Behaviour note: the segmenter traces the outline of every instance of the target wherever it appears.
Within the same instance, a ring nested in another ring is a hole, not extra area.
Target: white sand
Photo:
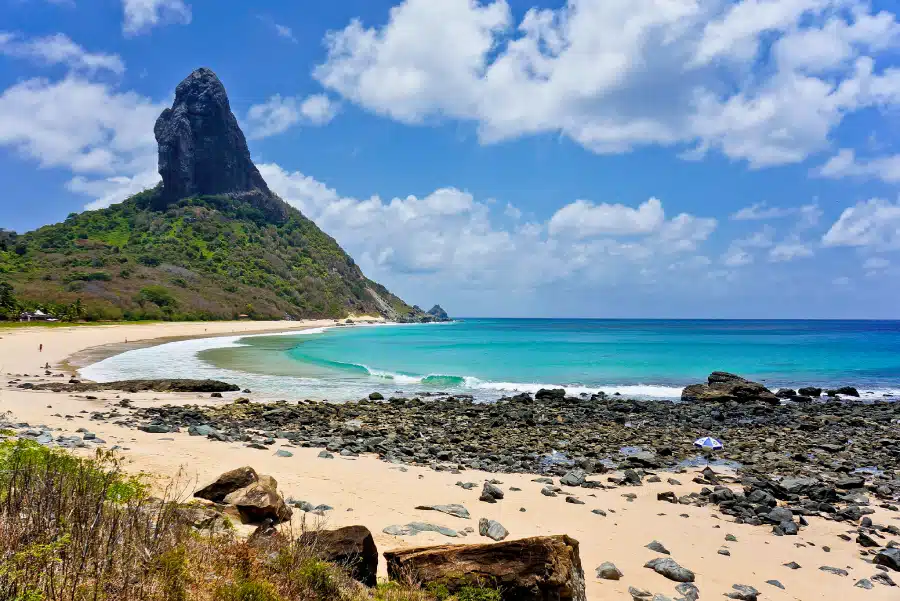
[[[498,520],[511,532],[511,538],[565,533],[580,541],[589,599],[631,599],[627,592],[629,585],[676,598],[675,584],[642,566],[657,555],[643,546],[656,538],[672,552],[672,558],[696,573],[702,600],[720,598],[735,584],[749,584],[761,591],[761,599],[785,600],[900,599],[900,589],[878,585],[869,592],[852,585],[879,572],[859,556],[860,546],[837,537],[853,528],[816,518],[796,537],[773,537],[768,528],[733,524],[710,507],[678,506],[656,501],[656,492],[673,489],[678,495],[700,489],[687,473],[673,476],[685,484],[675,488],[664,483],[608,490],[571,489],[586,505],[565,504],[564,497],[550,498],[540,495],[542,485],[529,481],[536,476],[496,474],[469,471],[456,475],[409,466],[405,472],[374,457],[317,459],[318,449],[289,448],[294,457],[278,458],[270,451],[251,450],[238,443],[224,444],[182,434],[155,435],[90,420],[81,411],[109,409],[115,400],[115,394],[99,393],[94,401],[67,394],[23,391],[5,387],[0,390],[0,409],[33,426],[42,424],[71,433],[84,426],[108,442],[129,448],[124,453],[130,469],[170,478],[184,469],[186,490],[225,471],[247,464],[277,479],[285,496],[334,507],[325,520],[328,528],[361,523],[373,531],[380,550],[429,544],[490,542],[475,533],[461,540],[430,533],[409,537],[391,537],[380,532],[387,526],[421,520],[460,530],[484,517]],[[320,321],[130,325],[0,330],[0,372],[15,374],[42,374],[45,361],[54,366],[76,351],[103,344],[176,336],[195,336],[281,330],[328,325]],[[187,402],[211,402],[207,395],[141,395],[127,395],[138,405]],[[415,511],[416,505],[460,503],[468,507],[473,519],[463,520],[435,512]],[[501,479],[506,498],[493,506],[478,501],[482,481],[493,478]],[[595,568],[606,560],[615,563],[625,576],[619,582],[599,581],[594,576]],[[876,523],[900,524],[897,514],[880,510],[872,517]],[[817,570],[825,565],[848,570],[850,577],[839,577]],[[479,484],[469,492],[453,485],[460,480]],[[770,579],[780,580],[787,589],[783,591],[765,583]],[[794,560],[804,567],[793,571],[781,565]],[[595,507],[608,511],[607,518],[590,513]],[[639,495],[633,503],[621,497],[628,492]],[[725,534],[735,534],[739,542],[725,543]],[[729,548],[731,557],[717,555],[718,548]],[[77,416],[71,421],[52,414]],[[510,485],[521,488],[522,492],[509,492]],[[295,524],[303,513],[295,509]]]

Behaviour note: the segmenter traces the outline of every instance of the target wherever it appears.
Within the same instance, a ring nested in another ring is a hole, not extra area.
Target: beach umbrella
[[[724,448],[724,446],[722,442],[712,437],[707,436],[695,440],[693,444],[698,447],[705,450],[720,450]]]

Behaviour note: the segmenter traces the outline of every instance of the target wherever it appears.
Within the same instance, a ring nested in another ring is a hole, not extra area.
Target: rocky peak
[[[194,71],[177,86],[173,107],[164,110],[155,124],[154,132],[159,148],[159,170],[163,184],[159,202],[160,208],[183,198],[199,195],[230,195],[246,201],[264,212],[268,218],[282,222],[287,216],[287,205],[272,193],[251,159],[246,140],[231,109],[225,88],[214,72],[206,67]]]
[[[426,313],[439,321],[450,321],[449,315],[447,313],[440,305],[435,305]]]

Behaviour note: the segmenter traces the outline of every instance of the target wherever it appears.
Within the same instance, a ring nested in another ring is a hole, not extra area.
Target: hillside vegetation
[[[379,314],[394,320],[418,320],[424,315],[367,277],[337,243],[297,210],[289,207],[287,220],[273,223],[260,209],[231,195],[193,197],[169,204],[162,210],[153,208],[160,189],[152,189],[105,209],[70,215],[63,223],[47,226],[21,236],[0,231],[0,283],[12,284],[12,295],[0,293],[0,312],[9,315],[26,308],[47,308],[55,315],[68,319],[141,320],[233,319],[243,314],[255,319],[313,318],[339,318],[351,314]]]

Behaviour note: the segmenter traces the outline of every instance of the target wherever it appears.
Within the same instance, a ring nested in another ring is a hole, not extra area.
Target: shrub
[[[139,302],[149,302],[155,304],[160,308],[173,307],[177,305],[177,302],[168,289],[162,286],[157,285],[153,285],[142,288],[138,296]]]

